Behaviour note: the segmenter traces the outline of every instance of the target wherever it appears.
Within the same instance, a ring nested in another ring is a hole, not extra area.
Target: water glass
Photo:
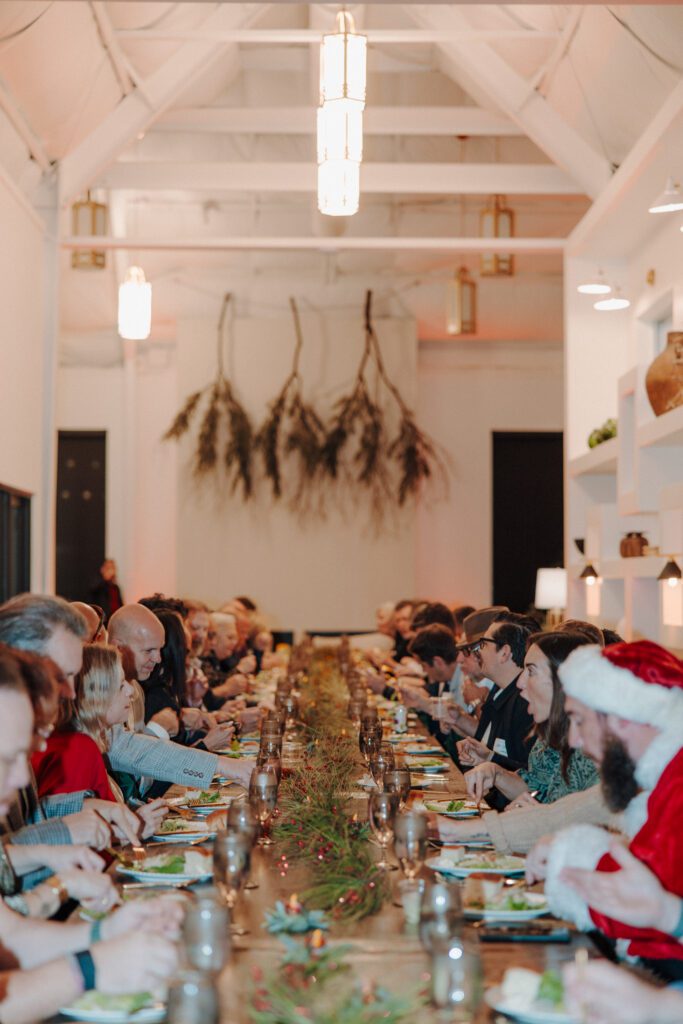
[[[467,942],[463,942],[458,936],[453,936],[442,948],[432,953],[431,960],[431,993],[433,1005],[442,1010],[448,1010],[448,1022],[470,1021],[480,1005],[482,996],[482,973],[480,957],[476,948]]]
[[[374,726],[379,720],[377,708],[373,705],[366,706],[361,715],[361,727]]]
[[[394,851],[406,877],[411,880],[415,878],[422,868],[426,856],[428,825],[426,815],[416,811],[408,811],[397,815],[394,824]]]
[[[373,777],[377,785],[381,789],[385,771],[394,768],[395,764],[394,752],[390,744],[381,743],[378,749],[371,752],[368,758],[369,767]]]
[[[393,837],[394,831],[394,823],[398,808],[398,797],[394,794],[389,794],[381,792],[372,792],[369,797],[368,810],[370,826],[381,848],[382,855],[376,866],[381,870],[397,870],[396,866],[389,863],[386,857],[386,850]]]
[[[226,824],[228,832],[235,832],[244,836],[250,847],[253,847],[259,833],[259,824],[254,815],[249,804],[243,800],[232,802],[228,810]],[[244,888],[250,890],[258,888],[258,884],[249,877],[245,883]]]
[[[426,884],[421,903],[419,935],[424,949],[430,953],[442,951],[450,940],[461,932],[462,924],[462,905],[460,888],[456,885],[449,886],[439,883]]]
[[[383,777],[383,788],[385,792],[396,794],[399,796],[399,810],[405,809],[411,788],[411,778],[409,769],[402,767],[395,767],[385,770]]]
[[[258,841],[258,845],[272,845],[273,841],[264,834],[264,830],[271,817],[277,803],[278,783],[276,773],[271,765],[262,765],[254,770],[251,777],[248,796],[251,809],[261,826],[262,834]]]
[[[225,904],[231,912],[234,909],[239,891],[249,872],[251,845],[243,834],[235,832],[224,832],[216,836],[213,853],[214,881]],[[233,935],[245,935],[247,931],[231,923],[230,930]]]
[[[227,908],[219,902],[215,895],[210,893],[202,893],[188,908],[184,918],[182,935],[185,959],[190,967],[206,972],[218,973],[228,960],[230,949],[230,922]]]
[[[168,991],[167,1020],[169,1024],[219,1024],[220,1015],[218,993],[215,985],[210,977],[196,970],[182,972],[170,983]]]

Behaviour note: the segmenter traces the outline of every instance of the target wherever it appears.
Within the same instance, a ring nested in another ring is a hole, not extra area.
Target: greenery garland
[[[293,768],[280,786],[279,805],[280,813],[274,833],[281,862],[305,861],[311,875],[311,884],[301,896],[306,905],[329,912],[333,920],[360,920],[377,912],[391,893],[385,873],[377,868],[368,842],[369,828],[353,812],[349,795],[358,770],[358,749],[354,733],[346,714],[347,692],[336,661],[330,654],[321,653],[315,657],[311,673],[302,683],[301,700],[302,720],[309,737],[308,751],[303,763]]]

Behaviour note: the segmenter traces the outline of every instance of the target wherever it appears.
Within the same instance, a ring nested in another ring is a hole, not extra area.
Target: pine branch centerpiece
[[[307,906],[328,912],[332,920],[358,920],[378,912],[390,893],[385,874],[377,868],[368,843],[368,827],[353,814],[349,793],[357,773],[357,748],[346,713],[348,695],[335,658],[321,653],[315,657],[310,674],[301,685],[302,718],[309,737],[308,753],[302,764],[296,766],[282,782],[279,797],[280,815],[272,836],[278,844],[278,854],[287,861],[304,861],[310,870],[312,884],[300,896]]]

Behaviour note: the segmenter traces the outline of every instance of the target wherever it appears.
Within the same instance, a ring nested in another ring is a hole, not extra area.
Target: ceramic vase
[[[646,376],[646,388],[651,407],[657,417],[683,404],[683,332],[668,332],[667,337],[667,346],[654,360],[649,367]]]

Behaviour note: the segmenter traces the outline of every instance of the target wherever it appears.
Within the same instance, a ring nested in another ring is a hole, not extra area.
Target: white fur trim
[[[650,744],[637,763],[636,772],[636,780],[644,790],[654,790],[658,784],[662,775],[668,766],[683,747],[683,728],[678,728],[674,725],[673,729],[668,728],[657,736]]]
[[[648,801],[651,794],[649,789],[640,793],[630,801],[624,813],[624,826],[627,835],[632,838],[636,835],[646,823],[648,815]]]
[[[591,825],[576,825],[557,833],[551,845],[548,860],[545,885],[545,892],[551,911],[555,916],[573,921],[584,932],[595,927],[590,917],[588,905],[576,891],[558,878],[563,867],[576,867],[590,870],[595,868],[603,855],[608,851],[611,837],[605,830]]]
[[[558,675],[567,694],[596,710],[617,715],[627,720],[656,726],[672,731],[677,729],[683,733],[683,691],[677,687],[670,688],[642,681],[631,672],[613,664],[598,645],[585,645],[575,649],[558,669]]]

